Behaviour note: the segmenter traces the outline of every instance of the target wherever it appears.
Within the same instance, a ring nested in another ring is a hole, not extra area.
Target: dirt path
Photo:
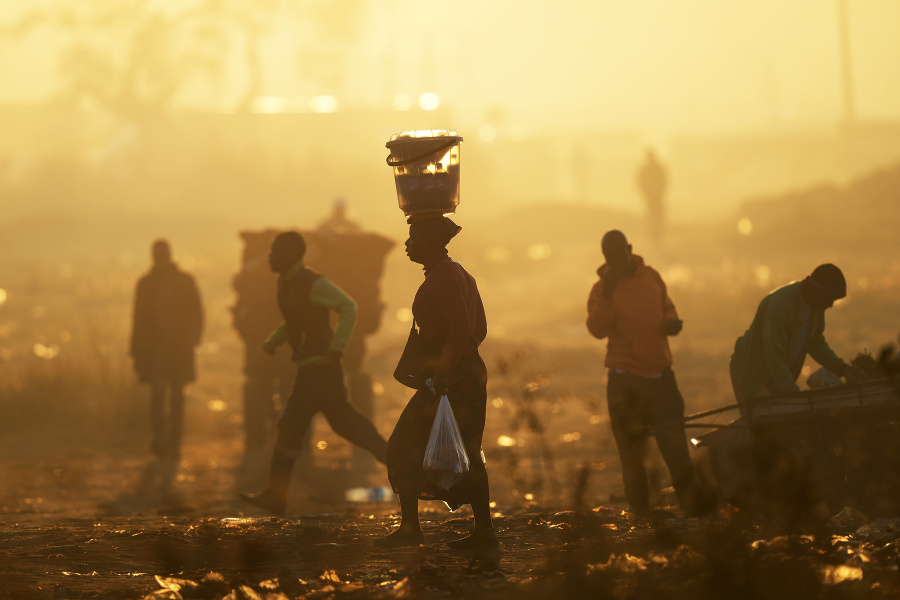
[[[2,443],[0,506],[0,598],[270,598],[509,598],[618,597],[622,598],[829,597],[895,597],[900,591],[900,524],[890,521],[872,522],[859,529],[859,523],[784,536],[766,524],[744,519],[728,510],[707,520],[682,519],[674,512],[660,511],[652,521],[631,520],[618,506],[587,506],[582,512],[517,503],[500,490],[495,519],[502,550],[482,555],[449,551],[446,542],[466,534],[472,520],[466,508],[451,514],[439,503],[421,504],[426,544],[419,548],[385,552],[371,543],[397,525],[397,503],[354,504],[337,497],[349,479],[347,473],[321,471],[297,482],[288,519],[268,518],[240,504],[234,492],[242,475],[235,444],[206,437],[187,444],[169,493],[162,494],[150,483],[156,467],[147,461],[142,438],[124,431],[102,440],[21,433],[6,436]]]
[[[141,597],[160,587],[156,576],[200,579],[209,572],[220,572],[227,582],[242,580],[257,583],[277,577],[313,589],[353,582],[398,583],[401,573],[416,572],[508,581],[527,576],[528,571],[539,567],[547,556],[536,537],[522,530],[545,522],[536,514],[513,519],[497,512],[497,524],[503,543],[503,554],[479,557],[449,552],[444,543],[466,534],[472,518],[465,508],[452,515],[440,505],[423,505],[422,522],[428,541],[422,548],[385,553],[372,544],[372,539],[385,535],[397,522],[397,503],[359,504],[344,502],[306,506],[306,511],[284,519],[266,517],[238,503],[234,491],[237,459],[230,444],[187,445],[169,494],[162,494],[149,483],[160,467],[146,458],[137,443],[125,443],[117,451],[109,442],[92,447],[83,440],[51,440],[69,447],[52,450],[49,441],[27,436],[17,441],[7,437],[0,508],[3,512],[0,527],[0,597]],[[291,505],[304,504],[314,480],[300,480]]]

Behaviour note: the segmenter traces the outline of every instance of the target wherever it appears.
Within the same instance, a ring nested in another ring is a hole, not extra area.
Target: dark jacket
[[[847,365],[831,350],[824,337],[825,322],[824,310],[810,307],[803,302],[801,296],[801,282],[794,282],[769,293],[761,302],[751,326],[736,342],[732,361],[735,387],[748,399],[764,389],[769,393],[784,393],[798,391],[799,387],[796,383],[808,354],[823,366],[836,373],[842,374]],[[806,328],[803,327],[804,316],[808,319]]]
[[[426,267],[426,276],[416,293],[412,306],[412,310],[424,345],[434,354],[434,373],[448,382],[461,357],[476,350],[487,334],[487,323],[483,303],[474,278],[458,263],[443,255]]]
[[[279,277],[277,299],[287,332],[287,338],[293,352],[294,362],[310,356],[322,355],[327,351],[333,335],[328,308],[311,302],[311,294],[313,283],[322,276],[307,267],[305,267],[290,278]]]
[[[141,382],[147,382],[156,377],[163,377],[167,382],[184,383],[195,380],[194,348],[199,344],[203,327],[203,312],[199,292],[192,276],[178,269],[174,263],[156,265],[138,281],[135,294],[130,354],[134,360],[134,366]]]

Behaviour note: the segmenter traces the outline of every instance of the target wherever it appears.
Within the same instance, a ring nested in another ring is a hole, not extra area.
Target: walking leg
[[[288,450],[276,445],[271,459],[268,484],[264,491],[256,495],[241,493],[239,497],[260,509],[279,515],[284,515],[290,483],[296,459],[296,455]]]
[[[308,381],[303,381],[298,373],[297,380],[279,424],[279,433],[270,464],[269,480],[263,492],[256,494],[241,493],[240,498],[259,508],[278,515],[284,514],[293,471],[300,449],[300,445],[310,426],[312,418],[318,410],[308,394],[309,390]]]
[[[322,411],[333,430],[339,435],[354,444],[368,451],[382,464],[386,464],[387,456],[387,442],[380,434],[372,423],[361,414],[356,409],[348,400],[342,374],[339,368],[323,373],[323,378],[328,378],[323,383],[323,390],[328,397],[322,404]]]
[[[667,466],[682,510],[689,516],[699,516],[707,513],[713,508],[714,500],[712,493],[703,489],[698,480],[688,449],[688,444],[682,422],[684,415],[684,402],[676,383],[674,374],[669,368],[660,379],[647,383],[654,388],[651,390],[653,411],[654,434],[661,454]]]
[[[484,463],[479,458],[471,465],[470,478],[470,484],[473,496],[471,504],[474,518],[474,532],[466,537],[448,542],[448,547],[456,549],[485,549],[498,547],[499,543],[494,531],[489,496],[489,484]]]
[[[644,442],[646,437],[645,428],[641,414],[641,400],[640,395],[635,387],[634,376],[626,374],[618,374],[611,372],[609,376],[607,395],[610,423],[619,454],[626,497],[631,511],[639,515],[645,515],[650,512],[649,491],[646,472],[643,460]]]
[[[413,546],[417,546],[424,543],[424,536],[421,530],[418,514],[418,495],[414,493],[401,493],[399,495],[401,510],[401,523],[398,528],[385,537],[375,540],[375,544],[384,548],[395,548]]]
[[[625,495],[631,511],[638,515],[645,515],[650,512],[649,489],[645,467],[643,462],[644,438],[621,431],[613,426],[613,433],[617,446],[621,464]]]

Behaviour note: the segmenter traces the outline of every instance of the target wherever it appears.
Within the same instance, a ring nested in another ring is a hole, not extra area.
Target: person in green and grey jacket
[[[387,443],[371,422],[361,415],[349,401],[344,383],[341,357],[354,329],[356,318],[356,303],[327,279],[305,266],[303,260],[306,249],[305,241],[300,234],[290,231],[279,234],[273,241],[269,258],[271,270],[279,275],[277,294],[278,304],[284,320],[263,345],[263,349],[271,355],[280,344],[290,343],[297,370],[294,387],[278,423],[278,435],[271,462],[268,486],[259,494],[241,494],[241,498],[257,507],[275,514],[284,514],[291,475],[304,438],[316,413],[322,412],[335,432],[352,443],[367,450],[382,464],[386,461]],[[337,329],[332,331],[329,312],[338,314]]]
[[[853,383],[868,379],[861,369],[845,362],[832,351],[824,337],[825,322],[824,313],[836,300],[846,296],[846,281],[840,269],[831,263],[819,265],[805,280],[793,282],[771,292],[761,301],[751,326],[736,342],[730,365],[730,371],[735,397],[742,413],[746,412],[747,400],[756,397],[800,391],[796,381],[800,374],[807,355],[835,374]]]

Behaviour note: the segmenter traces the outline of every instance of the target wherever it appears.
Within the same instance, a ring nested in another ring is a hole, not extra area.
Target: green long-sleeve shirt
[[[356,303],[342,290],[324,277],[319,277],[313,282],[310,292],[310,303],[326,308],[338,315],[337,326],[327,349],[329,351],[343,352],[350,339],[356,323],[357,309]],[[288,333],[287,324],[283,322],[272,332],[267,341],[279,346],[288,340]],[[297,366],[329,363],[330,359],[324,354],[303,357],[295,362]],[[305,266],[303,261],[298,261],[291,269],[281,276],[289,280],[296,276]]]
[[[736,342],[732,361],[736,386],[745,397],[751,397],[764,388],[770,393],[786,393],[800,390],[796,382],[800,374],[807,354],[826,368],[840,375],[846,368],[846,363],[833,352],[824,338],[824,310],[811,307],[803,302],[801,295],[801,282],[793,282],[770,293],[761,301],[751,326]]]

